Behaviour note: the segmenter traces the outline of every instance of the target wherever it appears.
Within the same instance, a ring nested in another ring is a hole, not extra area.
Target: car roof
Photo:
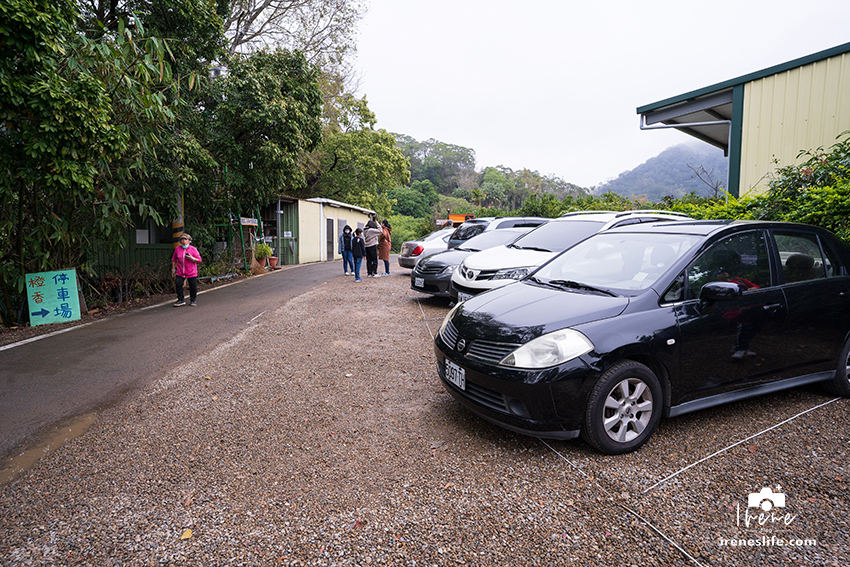
[[[651,210],[606,211],[580,211],[568,212],[553,220],[558,220],[562,219],[566,220],[577,219],[609,220],[633,217],[642,217],[647,216],[656,217],[660,216],[685,219],[691,219],[684,213],[675,211],[663,210],[656,210]]]
[[[796,223],[773,221],[747,220],[689,220],[687,221],[679,221],[635,224],[608,229],[606,232],[652,232],[674,234],[690,234],[706,236],[731,228],[793,228],[814,231],[827,232],[818,226]]]

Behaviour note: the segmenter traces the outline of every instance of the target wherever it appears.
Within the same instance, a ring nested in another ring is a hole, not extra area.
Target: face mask
[[[345,231],[343,232],[347,235],[350,234],[350,231]]]
[[[181,246],[183,249],[187,249],[189,246],[189,244],[181,244]]]

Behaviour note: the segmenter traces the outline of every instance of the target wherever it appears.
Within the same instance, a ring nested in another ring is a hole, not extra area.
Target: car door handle
[[[771,304],[762,306],[764,310],[768,312],[774,313],[780,310],[783,306],[782,304],[778,303],[776,304]]]

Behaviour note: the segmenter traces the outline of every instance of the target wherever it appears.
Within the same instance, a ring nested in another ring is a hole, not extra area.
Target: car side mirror
[[[701,288],[699,299],[700,299],[699,308],[700,312],[707,313],[711,311],[714,303],[719,302],[731,301],[742,297],[742,290],[739,284],[732,282],[709,282]]]
[[[740,285],[734,282],[710,282],[702,287],[700,294],[700,300],[704,302],[712,302],[731,301],[739,298],[743,295]]]

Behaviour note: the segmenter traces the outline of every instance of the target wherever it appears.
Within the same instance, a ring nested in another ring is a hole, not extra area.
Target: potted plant
[[[265,267],[267,259],[272,256],[273,252],[271,247],[265,242],[261,242],[256,245],[254,252],[254,257],[262,267]]]

